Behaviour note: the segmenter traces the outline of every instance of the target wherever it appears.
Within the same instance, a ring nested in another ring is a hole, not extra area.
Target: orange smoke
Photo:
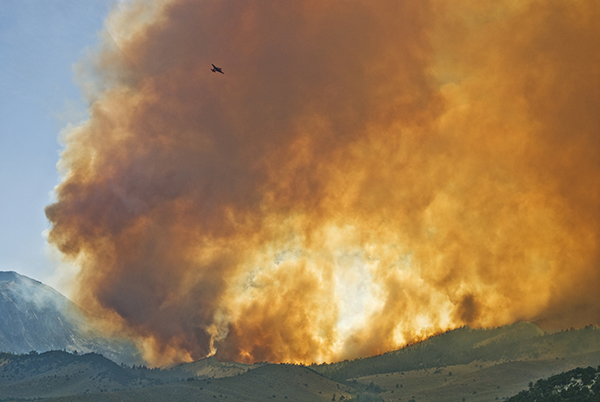
[[[292,1],[175,0],[121,5],[109,18],[102,47],[86,61],[89,75],[83,85],[90,97],[90,120],[69,132],[60,165],[65,177],[56,189],[58,201],[45,209],[52,226],[48,240],[80,268],[75,296],[80,304],[139,340],[149,361],[158,364],[210,356],[241,361],[325,362],[381,353],[456,326],[494,326],[529,319],[547,326],[574,326],[600,322],[600,24],[600,6],[596,0],[499,1],[489,5],[476,0]],[[223,68],[224,75],[211,73],[211,62]]]

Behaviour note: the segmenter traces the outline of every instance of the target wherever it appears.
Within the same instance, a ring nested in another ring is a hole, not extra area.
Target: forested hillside
[[[530,384],[530,389],[521,392],[517,395],[509,399],[509,402],[560,402],[564,401],[575,402],[595,402],[600,401],[600,365],[596,370],[592,367],[583,368],[579,368],[553,376],[547,379],[538,380],[535,384]]]

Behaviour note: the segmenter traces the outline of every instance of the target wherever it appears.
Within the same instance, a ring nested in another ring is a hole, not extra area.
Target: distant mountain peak
[[[94,329],[81,309],[64,296],[49,286],[13,271],[0,271],[0,351],[15,353],[27,353],[31,351],[43,352],[51,350],[59,350],[102,353],[114,361],[139,364],[143,362],[135,346],[127,340],[115,338],[107,338]]]
[[[31,278],[21,275],[14,271],[0,271],[0,282],[10,282],[10,281],[14,282],[21,281],[25,280],[26,281],[36,282],[40,284],[42,283]]]

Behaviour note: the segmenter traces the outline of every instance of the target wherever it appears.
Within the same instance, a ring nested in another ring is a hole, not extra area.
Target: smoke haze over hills
[[[600,52],[600,7],[595,0],[496,2],[492,5],[470,0],[295,2],[175,1],[122,3],[110,16],[99,48],[79,64],[81,83],[90,100],[89,121],[68,131],[59,167],[64,177],[56,190],[58,201],[45,209],[52,226],[48,240],[79,268],[75,291],[76,301],[143,344],[146,359],[156,364],[194,360],[209,355],[236,361],[321,362],[371,355],[391,350],[451,328],[497,326],[528,319],[550,328],[598,323],[600,274]],[[211,62],[223,68],[225,75],[210,73]]]

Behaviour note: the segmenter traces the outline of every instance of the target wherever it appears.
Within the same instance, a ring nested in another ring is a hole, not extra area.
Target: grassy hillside
[[[352,379],[350,383],[356,382],[366,386],[371,384],[380,391],[377,395],[386,401],[408,401],[412,399],[418,402],[462,402],[464,397],[466,402],[486,402],[505,399],[511,397],[528,388],[528,384],[577,367],[600,364],[600,351],[566,358],[503,362],[489,362],[475,361],[468,364],[447,366],[443,368],[433,368],[373,375]]]
[[[256,364],[252,365],[234,362],[220,362],[213,357],[211,357],[192,362],[179,364],[168,368],[171,374],[177,375],[182,378],[196,377],[205,378],[218,378],[229,377],[241,374],[261,366],[260,364]]]
[[[519,323],[495,329],[473,329],[466,327],[447,332],[402,349],[374,357],[336,363],[311,366],[314,370],[328,377],[339,381],[347,379],[387,373],[441,367],[452,365],[468,364],[474,361],[492,361],[499,362],[521,360],[532,360],[567,357],[589,352],[600,351],[600,330],[594,327],[551,334],[546,334],[532,323]]]
[[[238,376],[213,379],[187,380],[168,384],[118,392],[110,392],[101,394],[64,397],[48,399],[47,402],[120,401],[126,402],[143,401],[151,402],[178,401],[287,401],[291,402],[310,401],[331,401],[335,394],[337,400],[343,400],[350,399],[353,388],[339,384],[324,377],[305,367],[299,366],[266,364]]]

